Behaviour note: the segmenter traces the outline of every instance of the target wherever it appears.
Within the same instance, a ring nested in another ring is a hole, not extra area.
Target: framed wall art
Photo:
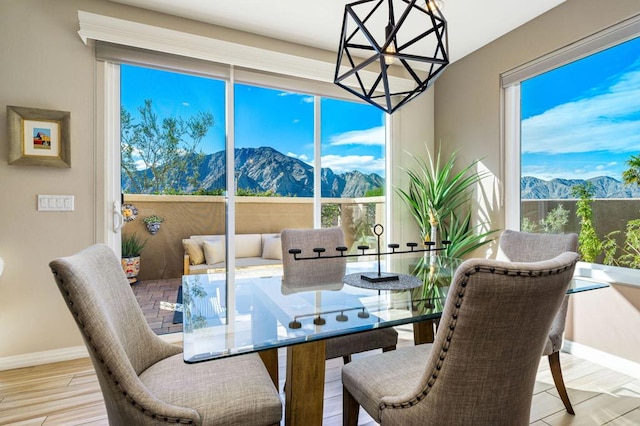
[[[70,112],[11,106],[7,106],[7,123],[9,150],[8,163],[12,165],[43,166],[66,168],[71,167],[70,160]]]

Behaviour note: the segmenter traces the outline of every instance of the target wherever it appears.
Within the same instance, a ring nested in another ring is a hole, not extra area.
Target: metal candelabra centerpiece
[[[361,274],[361,279],[369,282],[376,283],[399,280],[399,274],[395,273],[391,273],[381,272],[381,256],[386,255],[428,252],[435,252],[445,250],[452,241],[442,240],[442,247],[435,247],[435,242],[431,241],[424,241],[425,248],[417,248],[419,244],[414,242],[405,243],[409,250],[398,250],[401,246],[395,243],[391,243],[386,246],[392,250],[387,252],[381,252],[381,237],[385,228],[380,224],[376,224],[373,228],[373,232],[376,236],[377,240],[377,250],[373,255],[377,255],[377,272],[367,272]],[[301,256],[303,250],[294,248],[287,251],[294,256],[294,260],[310,260],[357,257],[371,255],[371,253],[365,253],[365,251],[371,248],[367,245],[360,245],[356,247],[362,253],[346,254],[349,248],[342,246],[334,248],[340,254],[334,255],[325,255],[326,251],[325,247],[313,248],[314,256]]]
[[[302,327],[302,324],[299,319],[312,316],[316,318],[313,319],[313,324],[322,326],[326,324],[326,320],[321,316],[334,313],[339,313],[336,317],[336,321],[341,322],[346,322],[350,318],[344,313],[355,310],[359,311],[357,314],[358,318],[364,319],[369,318],[370,314],[367,312],[366,307],[352,307],[350,308],[338,309],[334,310],[321,312],[310,314],[306,314],[298,315],[294,316],[293,321],[289,322],[288,326],[293,329],[298,329]]]

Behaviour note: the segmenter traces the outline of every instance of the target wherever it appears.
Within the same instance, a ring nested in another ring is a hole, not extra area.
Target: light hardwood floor
[[[89,358],[0,372],[0,425],[107,425],[106,412],[97,380]],[[622,426],[640,425],[640,380],[597,365],[563,352],[561,359],[566,384],[576,412],[575,416],[568,415],[555,391],[546,358],[541,358],[534,394],[531,415],[531,426],[558,425],[599,425]],[[340,379],[341,359],[327,361],[323,426],[334,426],[341,425],[342,388]],[[285,361],[284,352],[280,354],[280,389],[283,389]],[[361,411],[360,424],[369,426],[377,424],[365,413]],[[400,346],[409,344],[410,334],[402,331]],[[369,353],[355,356],[369,356]]]

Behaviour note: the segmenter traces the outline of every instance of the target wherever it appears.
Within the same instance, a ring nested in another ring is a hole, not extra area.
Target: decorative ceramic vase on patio
[[[123,270],[131,286],[139,281],[137,277],[140,271],[140,255],[146,244],[146,240],[141,240],[135,232],[130,234],[123,234],[121,241],[121,259]]]
[[[137,277],[140,271],[140,256],[136,256],[134,257],[123,257],[121,261],[122,261],[122,266],[126,276],[128,280],[131,285],[135,284],[139,281]]]

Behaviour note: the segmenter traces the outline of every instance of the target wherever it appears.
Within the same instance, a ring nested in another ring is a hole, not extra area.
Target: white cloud
[[[374,156],[368,155],[359,156],[355,155],[342,156],[334,155],[327,155],[322,157],[321,161],[322,167],[331,169],[335,173],[340,173],[349,172],[354,170],[358,170],[365,174],[376,173],[384,177],[385,163],[384,159],[376,159]]]
[[[309,158],[307,155],[303,154],[299,155],[295,153],[291,152],[288,152],[286,155],[290,157],[296,158],[308,163],[309,162]]]
[[[140,171],[143,170],[147,169],[147,167],[144,161],[142,160],[136,160],[135,162],[136,170]]]
[[[294,92],[290,92],[284,91],[286,92],[281,92],[277,94],[277,96],[282,97],[287,96],[291,96],[296,95],[294,96],[299,96],[302,94]],[[313,103],[314,101],[314,96],[303,96],[301,100],[304,103]]]
[[[385,128],[383,126],[363,130],[349,131],[332,137],[329,144],[333,146],[350,145],[367,145],[384,146],[385,142]]]
[[[366,174],[375,173],[381,176],[385,176],[385,163],[384,159],[377,159],[373,156],[369,155],[349,155],[345,156],[335,155],[326,155],[321,157],[321,163],[323,168],[329,168],[335,173],[343,173],[358,170]],[[292,152],[287,152],[286,155],[290,157],[296,158],[314,167],[313,161],[307,155],[303,154],[299,155]]]
[[[640,146],[640,70],[625,73],[613,84],[598,95],[563,104],[522,121],[522,139],[523,153],[550,153],[557,154],[599,151],[625,152],[638,151]]]
[[[603,176],[608,176],[620,179],[620,172],[618,169],[610,168],[611,163],[608,165],[602,165],[592,166],[585,164],[572,162],[570,163],[565,163],[559,166],[555,165],[541,164],[523,166],[521,174],[524,176],[532,176],[547,181],[555,178],[568,179],[588,179]]]

